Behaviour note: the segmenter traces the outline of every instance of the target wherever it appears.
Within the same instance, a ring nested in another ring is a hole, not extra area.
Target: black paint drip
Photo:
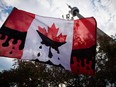
[[[18,40],[21,40],[21,44],[19,46],[19,50],[22,50],[24,47],[25,40],[27,32],[22,32],[14,30],[4,26],[4,24],[0,30],[0,34],[2,35],[0,38],[2,40],[6,39],[5,38],[5,36],[9,36],[8,37],[4,43],[1,45],[4,47],[8,47],[9,45],[9,41],[12,39],[14,39],[12,44],[17,44]]]
[[[9,46],[9,42],[11,39],[12,38],[7,38],[6,41],[1,45],[5,47]]]
[[[36,55],[39,57],[40,56],[40,52]]]
[[[34,59],[36,60],[32,60],[34,61],[47,64],[56,66],[57,67],[65,68],[60,64],[58,65],[54,64],[49,60],[45,62],[41,61],[38,60],[38,59]]]
[[[49,48],[48,57],[51,58],[53,57],[53,55],[51,51],[51,48],[57,51],[58,55],[60,53],[58,47],[59,47],[67,42],[57,42],[50,39],[46,36],[41,33],[37,30],[38,33],[42,40],[41,44],[43,44],[47,46],[49,46]]]
[[[42,49],[42,46],[38,47],[41,49]]]
[[[49,51],[48,56],[50,58],[52,58],[53,55],[51,51],[51,47],[49,47]]]
[[[94,69],[95,69],[95,57],[96,49],[96,45],[92,46],[93,47],[83,49],[73,50],[71,56],[71,64],[74,64],[74,62],[81,62],[81,66],[84,67],[86,67],[86,69],[90,70],[89,69],[88,67],[85,66],[84,59],[86,59],[86,64],[87,64],[91,63],[89,62],[92,61],[92,65],[91,68]],[[77,61],[73,61],[73,57],[76,57],[77,59]],[[77,65],[77,67],[78,67],[78,66]]]
[[[12,50],[11,52],[8,53],[11,54],[12,54]]]
[[[59,56],[58,59],[59,60],[60,60]]]

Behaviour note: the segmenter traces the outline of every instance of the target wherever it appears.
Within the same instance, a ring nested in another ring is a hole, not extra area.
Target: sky
[[[67,6],[66,4],[68,4],[72,6],[73,7],[78,7],[79,10],[81,15],[83,15],[85,17],[89,17],[93,16],[96,19],[97,23],[97,27],[99,28],[104,32],[110,36],[116,34],[116,9],[115,11],[116,5],[116,0],[0,0],[0,28],[4,22],[7,18],[11,11],[12,11],[13,7],[15,7],[19,9],[27,11],[41,16],[53,17],[58,18],[62,18],[62,16],[63,14],[65,19],[65,15],[68,14],[69,10],[70,10]],[[12,62],[13,59],[8,58],[4,58],[0,57],[0,70],[10,69],[12,65],[15,62]]]

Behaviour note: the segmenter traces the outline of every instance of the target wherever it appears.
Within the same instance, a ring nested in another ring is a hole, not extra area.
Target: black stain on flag
[[[37,32],[41,38],[42,40],[41,44],[43,44],[49,47],[49,50],[48,57],[51,58],[53,57],[53,55],[51,51],[51,48],[57,51],[58,55],[60,52],[58,48],[59,47],[66,43],[67,42],[57,42],[50,39],[46,36],[41,33],[37,30]],[[40,50],[42,48],[40,45]]]
[[[93,46],[89,48],[82,49],[72,50],[71,59],[71,65],[74,70],[74,67],[77,71],[74,73],[83,73],[81,72],[86,73],[93,73],[95,69],[95,59],[96,49],[96,45]],[[80,71],[81,70],[83,71]]]
[[[64,69],[65,69],[61,64],[55,65],[57,64],[54,64],[49,60],[45,62],[44,61],[40,61],[37,59],[33,60],[32,61],[43,63],[56,66],[56,67],[60,67]]]
[[[2,47],[9,47],[10,44],[13,44],[15,45],[16,44],[18,43],[18,40],[21,40],[21,42],[18,49],[21,50],[23,50],[26,36],[27,32],[22,32],[11,29],[7,27],[4,26],[6,25],[3,25],[0,30],[0,40],[4,40],[3,44],[2,42]],[[11,50],[16,48],[13,46]],[[13,42],[11,43],[10,42],[10,40],[13,40]],[[8,54],[12,54],[12,50],[11,52]],[[7,37],[7,38],[6,39],[6,37]]]

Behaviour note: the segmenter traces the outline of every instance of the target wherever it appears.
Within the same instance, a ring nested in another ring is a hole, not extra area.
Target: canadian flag
[[[11,58],[15,58],[25,60],[35,60],[44,63],[51,64],[57,66],[59,66],[71,71],[76,74],[84,74],[91,75],[95,73],[95,62],[96,42],[96,22],[94,18],[93,17],[87,18],[83,18],[76,20],[69,21],[62,19],[46,17],[40,16],[14,8],[13,10],[3,25],[0,30],[0,56],[8,57]]]

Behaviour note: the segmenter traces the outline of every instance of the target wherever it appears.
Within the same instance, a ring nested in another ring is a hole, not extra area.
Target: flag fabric
[[[76,74],[80,74],[93,75],[95,72],[95,62],[96,42],[96,22],[94,18],[93,17],[83,18],[76,20],[67,21],[67,20],[55,18],[45,17],[34,14],[15,8],[13,10],[3,25],[0,30],[0,56],[3,57],[15,58],[25,60],[35,60],[44,63],[62,67],[67,70],[69,70]]]

